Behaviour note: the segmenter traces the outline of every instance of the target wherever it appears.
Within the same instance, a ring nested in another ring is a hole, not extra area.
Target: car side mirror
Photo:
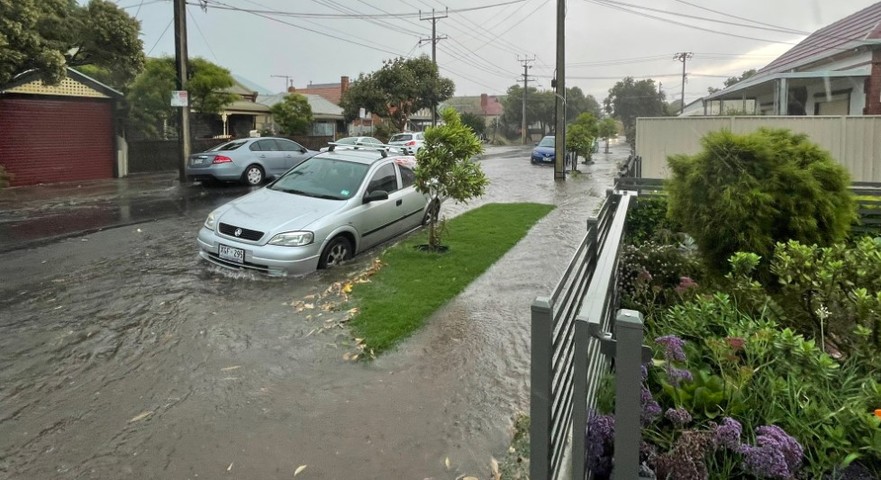
[[[534,143],[535,146],[539,146],[538,145],[537,141],[536,143]]]
[[[384,190],[377,190],[368,193],[364,200],[364,203],[368,203],[376,201],[385,200],[389,198],[388,192]]]

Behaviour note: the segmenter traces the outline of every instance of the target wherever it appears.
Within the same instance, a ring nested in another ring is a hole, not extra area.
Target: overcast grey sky
[[[284,89],[285,80],[271,75],[291,75],[295,86],[339,81],[341,74],[353,77],[379,69],[383,59],[432,53],[430,43],[418,41],[431,35],[431,21],[419,20],[434,14],[448,17],[437,20],[437,33],[448,37],[437,44],[437,59],[442,75],[454,79],[457,95],[500,94],[521,78],[523,68],[518,58],[536,58],[530,73],[539,89],[549,89],[555,61],[556,0],[209,0],[206,12],[197,5],[188,6],[189,55],[204,57],[276,93]],[[725,78],[768,63],[811,32],[877,2],[874,0],[568,0],[566,23],[567,85],[577,86],[602,101],[616,81],[626,76],[649,77],[661,82],[669,102],[680,97],[681,63],[673,59],[674,53],[686,51],[695,53],[688,63],[687,103],[705,94],[708,86],[720,86]],[[141,22],[145,50],[152,56],[173,55],[172,0],[115,0]],[[333,17],[316,18],[315,13]],[[500,6],[462,11],[492,5]]]

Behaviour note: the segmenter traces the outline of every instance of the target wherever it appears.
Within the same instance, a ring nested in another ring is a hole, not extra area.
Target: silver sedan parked
[[[267,186],[224,205],[210,213],[198,235],[201,258],[226,268],[254,270],[272,275],[300,275],[339,264],[357,253],[416,228],[437,212],[439,205],[430,204],[429,197],[416,191],[414,181],[415,158],[411,156],[388,155],[385,151],[359,149],[327,152],[311,157]]]
[[[206,182],[225,181],[240,181],[249,185],[260,185],[268,178],[276,178],[285,172],[318,152],[310,150],[291,140],[273,137],[260,137],[233,140],[210,149],[190,156],[186,165],[186,175],[189,180]]]

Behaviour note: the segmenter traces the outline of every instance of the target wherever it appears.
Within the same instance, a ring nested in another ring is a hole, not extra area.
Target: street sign
[[[188,91],[172,91],[171,100],[171,107],[188,107]]]

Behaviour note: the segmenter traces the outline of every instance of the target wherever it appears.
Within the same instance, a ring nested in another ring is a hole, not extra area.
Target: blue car
[[[553,164],[555,161],[555,136],[544,136],[541,141],[536,144],[531,156],[531,164]]]

